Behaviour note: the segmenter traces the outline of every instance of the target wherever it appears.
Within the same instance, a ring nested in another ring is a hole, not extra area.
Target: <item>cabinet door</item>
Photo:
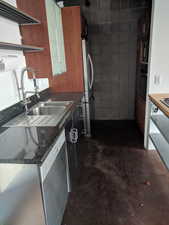
[[[51,57],[52,65],[52,69],[53,75],[56,75],[66,72],[65,53],[64,43],[63,32],[62,21],[61,10],[56,4],[54,0],[46,0],[46,10],[48,26],[48,31],[50,47]]]
[[[76,185],[77,177],[77,163],[78,165],[77,158],[77,144],[75,143],[71,143],[70,138],[70,133],[72,126],[73,122],[72,118],[67,124],[65,129],[66,135],[67,148],[68,158],[69,171],[70,181],[70,191],[72,191],[73,190],[75,185]]]

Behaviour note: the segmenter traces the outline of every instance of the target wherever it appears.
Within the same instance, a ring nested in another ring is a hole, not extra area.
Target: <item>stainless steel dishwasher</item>
[[[67,201],[69,185],[69,175],[66,144],[65,139],[65,131],[63,130],[58,134],[58,129],[46,127],[41,128],[31,127],[28,133],[26,128],[15,128],[5,129],[0,135],[0,143],[1,147],[0,156],[0,224],[7,225],[60,225],[62,220]]]
[[[41,179],[42,183],[42,188],[44,203],[44,207],[46,219],[46,224],[49,225],[57,225],[61,224],[63,216],[67,201],[69,188],[69,178],[67,154],[67,150],[65,138],[65,131],[63,130],[52,149],[48,156],[40,168]]]

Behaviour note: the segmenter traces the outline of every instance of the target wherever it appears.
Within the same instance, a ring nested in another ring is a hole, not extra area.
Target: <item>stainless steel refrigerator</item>
[[[95,119],[94,118],[94,93],[93,89],[94,77],[94,69],[93,62],[91,56],[89,52],[89,48],[88,43],[84,38],[82,41],[83,63],[84,73],[84,91],[83,106],[84,124],[84,128],[85,136],[87,137],[91,137],[91,120]]]

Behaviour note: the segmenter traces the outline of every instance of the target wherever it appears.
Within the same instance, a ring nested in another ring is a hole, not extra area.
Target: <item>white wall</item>
[[[153,7],[152,23],[151,38],[151,42],[149,66],[149,78],[148,89],[148,93],[169,93],[169,1],[167,0],[154,0]],[[159,81],[155,82],[155,76],[159,77]]]
[[[149,112],[150,108],[148,94],[159,93],[169,93],[169,1],[167,0],[153,0],[152,14],[151,29],[150,48],[149,61],[148,84],[147,89],[147,97],[146,112],[145,135],[145,147],[148,148],[148,129],[150,120],[149,116]]]
[[[13,70],[15,70],[19,81],[20,83],[20,79],[21,69],[26,66],[25,58],[22,51],[2,50],[0,50],[0,62],[2,59],[4,63],[5,61],[6,68],[4,72],[0,71],[0,110],[2,110],[16,103],[21,100],[17,89],[15,78],[13,72]],[[18,24],[2,17],[0,17],[0,29],[1,33],[0,38],[0,42],[6,42],[18,44],[21,44],[21,37]],[[48,80],[49,79],[40,79],[38,80],[40,91],[45,89],[49,87]],[[32,81],[25,76],[25,80],[24,81],[25,85],[25,89],[29,90],[33,90],[33,85]],[[5,0],[9,3],[15,6],[16,6],[16,0]],[[10,55],[14,56],[16,57],[10,57],[12,56]]]

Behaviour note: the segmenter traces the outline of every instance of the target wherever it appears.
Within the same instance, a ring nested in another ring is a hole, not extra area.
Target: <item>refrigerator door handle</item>
[[[91,54],[88,54],[88,58],[90,63],[91,69],[91,81],[89,81],[89,85],[90,89],[92,89],[94,80],[94,69],[92,59],[90,55]]]

